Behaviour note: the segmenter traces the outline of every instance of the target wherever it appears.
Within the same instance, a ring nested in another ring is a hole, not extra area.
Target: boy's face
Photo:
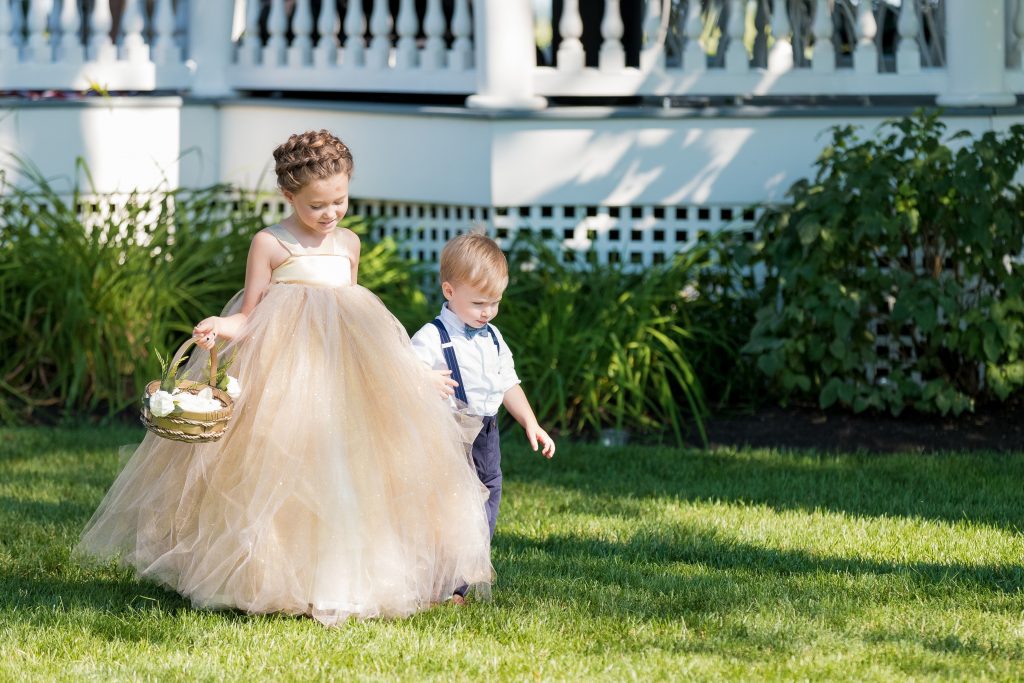
[[[496,294],[471,285],[463,284],[454,285],[448,282],[442,282],[442,291],[448,303],[448,307],[463,323],[476,328],[483,327],[497,315],[501,298],[501,292]]]

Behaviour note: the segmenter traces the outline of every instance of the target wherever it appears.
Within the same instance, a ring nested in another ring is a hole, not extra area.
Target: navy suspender
[[[451,338],[443,323],[439,318],[435,318],[432,323],[438,330],[440,337],[442,350],[446,364],[451,373],[451,378],[455,380],[459,385],[455,388],[455,397],[463,403],[468,405],[468,399],[465,391],[464,384],[454,350]],[[491,326],[487,325],[488,334],[490,335],[497,351],[500,353],[500,345],[497,339],[497,335]]]

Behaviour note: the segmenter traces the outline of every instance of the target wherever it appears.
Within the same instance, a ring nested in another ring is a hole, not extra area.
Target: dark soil
[[[710,442],[714,446],[743,446],[851,452],[860,451],[874,452],[1015,451],[1024,452],[1024,401],[1018,400],[998,405],[981,407],[971,414],[949,417],[905,413],[898,417],[885,414],[855,414],[802,408],[763,408],[751,414],[717,415],[706,422]]]

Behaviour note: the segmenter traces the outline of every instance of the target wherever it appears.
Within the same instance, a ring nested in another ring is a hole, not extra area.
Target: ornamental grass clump
[[[948,137],[937,114],[921,114],[884,124],[874,138],[862,139],[851,125],[832,128],[832,143],[819,155],[815,179],[798,181],[788,191],[791,202],[765,212],[758,225],[763,241],[762,260],[768,272],[764,302],[746,348],[786,401],[813,397],[823,409],[836,404],[856,410],[879,409],[897,414],[907,408],[945,414],[972,410],[978,401],[1006,399],[1024,384],[1024,275],[1020,258],[1024,247],[1024,193],[1015,178],[1024,163],[1024,126],[1016,125],[1003,132],[988,132],[976,137],[965,131]]]
[[[498,324],[516,355],[517,373],[536,388],[535,409],[540,421],[566,433],[592,435],[605,428],[667,435],[680,444],[688,432],[704,440],[703,418],[706,413],[704,395],[692,362],[695,346],[708,344],[704,331],[687,324],[685,288],[695,280],[694,262],[686,256],[639,271],[631,271],[621,265],[567,262],[569,252],[555,251],[536,239],[520,237],[510,249],[510,280]]]
[[[4,185],[0,194],[0,304],[0,422],[18,422],[116,415],[136,402],[146,381],[159,373],[159,363],[151,349],[168,347],[174,339],[190,333],[193,322],[219,309],[243,281],[249,239],[260,223],[257,212],[244,197],[225,198],[229,188],[218,186],[195,191],[176,190],[135,191],[119,197],[105,197],[80,191],[60,192],[32,165],[23,163],[20,185]]]

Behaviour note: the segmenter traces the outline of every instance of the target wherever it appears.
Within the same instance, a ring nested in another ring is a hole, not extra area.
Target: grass
[[[0,680],[631,680],[873,680],[914,679],[1015,680],[1024,666],[1024,455],[977,454],[869,456],[739,450],[697,451],[632,447],[613,449],[564,443],[550,464],[528,452],[510,432],[505,450],[506,493],[493,556],[499,579],[492,603],[436,609],[403,621],[353,622],[328,630],[308,620],[194,611],[184,600],[113,569],[84,570],[68,562],[69,549],[118,469],[117,446],[141,438],[135,429],[0,429]]]

